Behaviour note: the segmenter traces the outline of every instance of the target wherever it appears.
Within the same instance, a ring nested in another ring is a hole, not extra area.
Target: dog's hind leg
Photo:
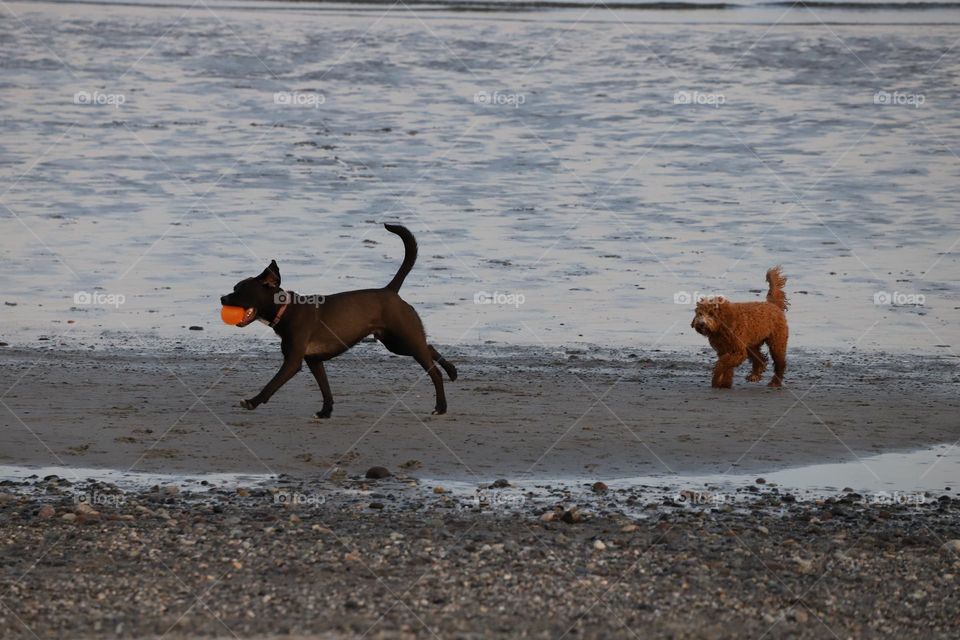
[[[436,403],[433,415],[442,415],[446,413],[447,409],[447,405],[442,377],[436,363],[430,355],[429,350],[424,353],[417,353],[413,356],[427,372],[434,384],[436,393]]]
[[[770,354],[774,362],[774,375],[768,385],[770,387],[781,387],[786,368],[787,337],[786,332],[769,337],[766,342],[770,351]]]
[[[334,401],[326,373],[322,358],[318,356],[307,356],[305,360],[316,380],[320,388],[323,399],[322,411],[316,412],[315,417],[323,419],[331,417]]]
[[[747,349],[747,353],[752,365],[752,371],[745,377],[748,382],[759,382],[767,366],[767,358],[760,350],[762,343]]]
[[[383,333],[377,336],[386,348],[397,355],[413,356],[429,375],[434,384],[436,393],[436,404],[433,414],[441,415],[446,413],[447,407],[442,377],[438,367],[443,365],[440,359],[436,360],[433,354],[440,355],[426,343],[426,338],[422,334],[405,336],[394,333]],[[456,374],[455,368],[452,373]]]
[[[445,359],[432,345],[428,344],[432,358],[438,364],[445,370],[450,380],[453,381],[457,380],[458,374],[454,365]]]
[[[720,355],[714,369],[712,382],[712,386],[716,388],[730,388],[732,385],[734,370],[747,358],[747,353],[746,349],[725,353]]]

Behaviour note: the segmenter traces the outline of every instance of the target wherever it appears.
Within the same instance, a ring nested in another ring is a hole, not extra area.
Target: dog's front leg
[[[721,388],[725,370],[727,369],[722,365],[722,356],[720,356],[717,361],[714,367],[713,372],[711,386],[715,388]]]
[[[716,388],[730,388],[732,384],[734,370],[746,359],[747,353],[744,351],[730,352],[720,355],[714,369],[712,382],[712,386]]]
[[[248,400],[241,400],[240,404],[243,408],[252,410],[261,404],[267,403],[274,393],[300,370],[304,355],[304,349],[284,348],[284,361],[279,370],[275,375],[265,386],[262,391],[253,398]]]
[[[325,370],[322,358],[319,356],[307,356],[306,361],[320,388],[323,399],[323,403],[321,411],[315,413],[316,417],[321,419],[330,418],[334,402],[328,379]]]

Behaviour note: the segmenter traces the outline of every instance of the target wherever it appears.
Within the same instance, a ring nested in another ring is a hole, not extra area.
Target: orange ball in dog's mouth
[[[225,324],[240,326],[245,326],[254,320],[256,316],[256,311],[254,308],[246,309],[242,307],[234,306],[223,306],[221,310],[221,318]]]

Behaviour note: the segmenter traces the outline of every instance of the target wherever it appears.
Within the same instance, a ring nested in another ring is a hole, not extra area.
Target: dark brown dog
[[[392,353],[411,356],[427,371],[435,386],[436,396],[435,414],[444,414],[447,408],[442,377],[436,365],[444,369],[452,381],[458,377],[455,367],[441,356],[433,346],[427,343],[424,327],[416,311],[397,294],[417,258],[417,244],[411,232],[403,226],[386,224],[384,228],[402,237],[406,254],[398,272],[385,288],[350,291],[326,296],[305,296],[281,289],[281,276],[275,260],[258,276],[240,281],[231,293],[221,297],[221,304],[245,308],[245,315],[239,326],[245,326],[258,319],[273,327],[280,338],[284,361],[279,371],[256,396],[239,404],[251,410],[268,401],[275,392],[301,369],[304,360],[318,382],[323,398],[322,408],[315,416],[328,419],[332,413],[333,399],[323,362],[343,353],[372,333]]]
[[[731,388],[735,369],[748,357],[751,361],[752,369],[745,379],[750,382],[758,382],[766,368],[767,359],[759,349],[765,343],[774,362],[774,376],[767,386],[780,388],[785,373],[788,326],[785,313],[789,304],[783,288],[787,280],[779,266],[769,269],[766,276],[769,287],[765,302],[733,303],[720,296],[698,301],[694,318],[690,326],[706,337],[719,356],[713,372],[712,387]]]

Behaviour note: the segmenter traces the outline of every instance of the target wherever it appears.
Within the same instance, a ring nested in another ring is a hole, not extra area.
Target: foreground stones
[[[109,504],[77,505],[70,494],[52,490],[17,495],[0,503],[0,535],[6,551],[0,562],[0,579],[7,585],[0,620],[5,639],[110,636],[187,638],[200,636],[252,638],[290,634],[311,637],[436,637],[719,638],[730,637],[955,638],[960,609],[956,594],[960,572],[960,503],[944,495],[919,507],[887,505],[881,510],[851,496],[805,502],[786,502],[772,490],[732,509],[666,505],[666,501],[616,489],[599,495],[587,484],[580,495],[563,488],[526,501],[477,501],[454,490],[440,494],[403,477],[370,482],[356,477],[343,487],[285,484],[283,490],[306,500],[277,503],[275,489],[215,490],[205,493],[153,491],[119,494]],[[509,497],[522,494],[518,487],[503,487]]]

